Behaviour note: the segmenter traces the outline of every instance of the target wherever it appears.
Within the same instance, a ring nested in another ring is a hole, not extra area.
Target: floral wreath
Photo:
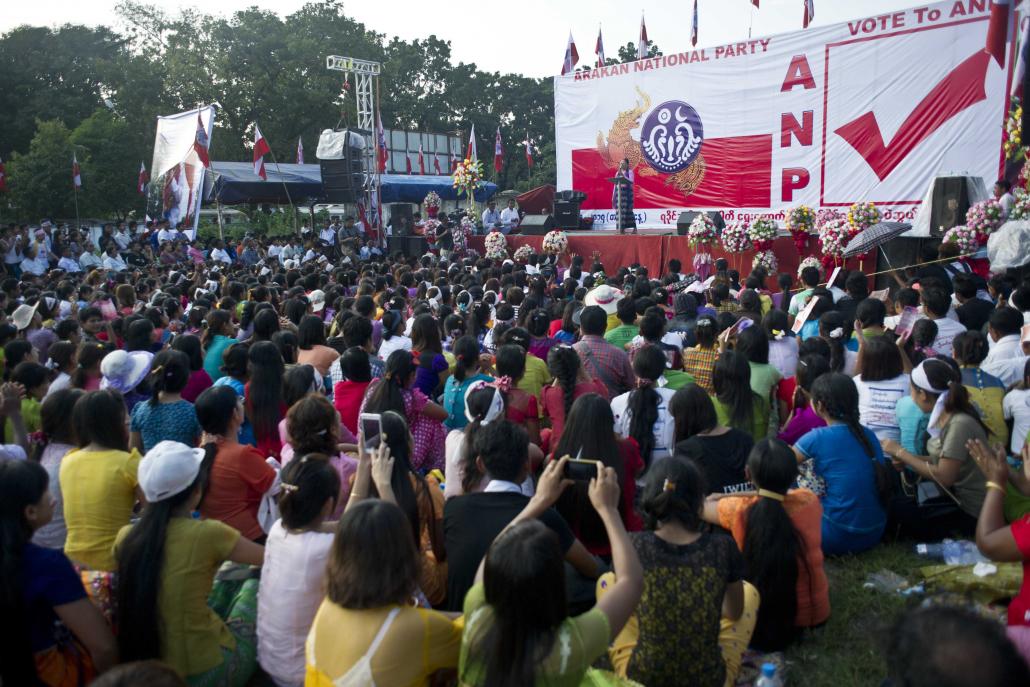
[[[553,230],[545,235],[542,244],[543,253],[559,255],[565,252],[568,247],[568,236],[564,231],[558,230]]]
[[[751,224],[748,230],[748,234],[755,248],[759,251],[770,251],[772,248],[772,244],[777,235],[778,230],[775,221],[767,217],[760,217]]]
[[[430,191],[425,197],[423,201],[423,205],[428,208],[439,208],[441,204],[441,199],[439,195],[434,191]]]
[[[701,247],[707,252],[706,247],[714,243],[718,237],[718,233],[714,223],[709,215],[705,211],[697,214],[691,223],[688,229],[688,242],[691,247],[695,249]]]
[[[966,226],[977,234],[977,239],[980,245],[986,244],[988,236],[999,228],[1002,223],[1002,207],[996,199],[989,199],[977,203],[970,207],[966,216]]]
[[[724,227],[721,236],[721,242],[723,249],[729,253],[742,253],[753,249],[753,244],[749,235],[749,226],[747,222],[743,220],[738,220]]]
[[[789,210],[786,217],[785,227],[790,234],[799,255],[804,253],[807,248],[809,237],[816,224],[816,214],[812,208],[808,206],[802,205]]]
[[[778,262],[773,250],[769,249],[760,251],[755,255],[752,261],[752,270],[759,267],[764,268],[769,273],[773,273],[777,271],[778,267]]]
[[[966,254],[975,253],[979,247],[979,233],[970,227],[962,225],[958,225],[947,231],[942,238],[942,242],[957,244],[961,253]]]
[[[493,231],[486,235],[484,242],[485,257],[494,260],[502,260],[507,259],[508,255],[507,248],[507,243],[505,235],[499,231]]]

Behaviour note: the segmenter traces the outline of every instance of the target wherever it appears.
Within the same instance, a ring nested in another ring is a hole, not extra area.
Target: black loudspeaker
[[[411,234],[413,229],[413,214],[412,205],[405,203],[394,203],[389,205],[390,211],[390,223],[392,227],[392,232],[394,236],[406,236]]]
[[[965,177],[937,177],[934,182],[931,201],[930,235],[936,237],[942,237],[945,232],[954,227],[965,223],[967,212],[970,206],[968,189]]]
[[[522,220],[519,227],[522,235],[544,235],[553,230],[555,227],[554,218],[550,215],[526,215]]]
[[[557,226],[562,229],[575,230],[579,228],[580,220],[580,203],[573,201],[559,201],[554,203],[554,216]]]
[[[702,212],[696,211],[688,211],[681,213],[677,221],[677,234],[681,236],[686,235],[690,225],[693,221]],[[721,212],[715,211],[708,211],[707,214],[713,222],[717,230],[722,230],[725,226],[725,222]]]
[[[363,158],[359,149],[355,148],[347,148],[348,154],[344,159],[319,160],[321,177],[326,201],[332,203],[356,203],[361,195],[364,183]]]
[[[392,236],[388,237],[387,246],[388,254],[393,255],[398,252],[402,252],[405,257],[420,257],[424,255],[428,252],[428,242],[423,236]]]
[[[554,201],[566,201],[580,203],[586,200],[587,196],[585,192],[574,190],[566,190],[555,193]]]

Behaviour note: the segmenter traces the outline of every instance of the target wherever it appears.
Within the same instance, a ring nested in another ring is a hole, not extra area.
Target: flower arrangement
[[[441,204],[441,200],[439,195],[435,191],[430,191],[425,197],[423,201],[423,205],[427,208],[439,208]]]
[[[806,250],[810,232],[815,228],[816,215],[814,210],[808,206],[803,205],[790,209],[787,213],[785,227],[791,235],[798,253],[801,254]]]
[[[820,210],[816,213],[815,226],[817,232],[825,224],[830,221],[842,218],[841,213],[835,209],[829,208],[825,208]]]
[[[545,235],[542,245],[542,249],[545,254],[552,254],[559,255],[565,252],[568,247],[568,236],[564,231],[558,230],[553,230]]]
[[[847,213],[847,221],[851,228],[852,235],[857,233],[880,222],[882,216],[873,202],[857,202],[850,207]]]
[[[701,248],[707,253],[707,247],[715,242],[718,236],[718,233],[714,223],[707,213],[698,213],[691,223],[688,229],[688,243],[693,248]]]
[[[825,270],[833,266],[839,265],[842,261],[844,250],[852,235],[852,226],[848,219],[840,218],[825,223],[819,230],[819,238],[820,248],[823,255],[821,261]]]
[[[1002,207],[996,199],[989,199],[977,203],[971,206],[966,215],[966,226],[978,234],[978,240],[981,245],[985,244],[988,236],[999,228],[1002,223]]]
[[[1030,220],[1030,194],[1021,190],[1016,190],[1015,195],[1015,201],[1009,213],[1008,219],[1013,220]]]
[[[505,260],[508,256],[506,238],[504,234],[499,231],[492,231],[484,238],[485,258],[496,260]]]
[[[724,227],[721,236],[721,242],[724,250],[730,253],[739,253],[752,250],[753,246],[749,233],[749,226],[747,222],[742,220],[738,220]]]
[[[416,232],[425,236],[432,241],[436,235],[436,231],[440,224],[440,222],[433,218],[428,218],[422,222],[416,228]]]
[[[946,243],[954,243],[958,245],[959,249],[962,254],[970,254],[976,252],[979,246],[979,241],[977,232],[969,227],[960,225],[954,227],[946,232],[943,237],[942,241]]]
[[[775,221],[767,217],[762,217],[755,220],[750,226],[748,230],[749,237],[757,250],[762,251],[767,251],[771,250],[773,241],[776,237],[778,229]]]
[[[1013,98],[1008,117],[1006,121],[1003,133],[1003,147],[1005,154],[1007,160],[1018,160],[1022,157],[1025,157],[1025,148],[1021,138],[1021,129],[1022,107],[1018,99]]]
[[[522,245],[514,252],[513,259],[518,263],[526,263],[533,253],[532,247],[528,245]]]
[[[468,243],[467,239],[475,233],[475,224],[473,219],[467,214],[461,217],[459,225],[452,230],[454,250],[459,253],[464,252],[468,250]]]
[[[821,262],[818,257],[810,256],[805,258],[800,262],[797,273],[799,279],[803,270],[809,267],[813,267],[822,272],[823,268]]]
[[[460,195],[466,195],[470,203],[470,211],[474,205],[474,192],[483,181],[483,167],[481,161],[466,159],[458,162],[452,175],[452,185],[458,191]]]
[[[764,268],[767,272],[771,274],[776,272],[778,268],[778,262],[773,251],[771,249],[759,251],[752,260],[752,270],[758,267]]]

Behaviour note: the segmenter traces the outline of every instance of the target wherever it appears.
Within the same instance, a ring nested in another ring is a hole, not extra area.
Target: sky
[[[560,71],[568,35],[571,29],[583,65],[592,61],[598,26],[603,30],[606,53],[615,58],[618,46],[637,39],[641,12],[646,16],[648,36],[665,53],[689,48],[693,2],[685,0],[487,0],[467,4],[446,2],[429,9],[426,0],[370,0],[344,3],[345,12],[375,31],[408,40],[433,34],[451,42],[453,61],[473,62],[485,70],[518,73],[534,77],[552,76]],[[699,47],[712,46],[746,38],[750,30],[755,37],[801,29],[804,0],[761,0],[761,10],[754,10],[750,0],[698,0]],[[30,2],[1,0],[4,7],[0,15],[0,33],[22,24],[54,26],[66,23],[118,26],[114,0],[34,0]],[[829,24],[929,3],[916,0],[815,0],[815,25]],[[208,13],[227,14],[253,5],[287,15],[305,3],[301,0],[220,0],[203,6]],[[177,8],[198,6],[198,3],[175,0],[150,0],[154,4],[173,13]]]

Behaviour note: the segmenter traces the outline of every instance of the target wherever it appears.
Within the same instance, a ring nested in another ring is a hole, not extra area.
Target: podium
[[[632,180],[624,176],[616,176],[608,179],[608,181],[614,184],[615,209],[616,213],[616,228],[620,233],[625,231],[628,228],[635,228],[635,220],[632,227],[623,226],[623,214],[619,209],[622,204],[623,194],[628,194],[631,192]],[[630,211],[632,214],[632,207]]]

